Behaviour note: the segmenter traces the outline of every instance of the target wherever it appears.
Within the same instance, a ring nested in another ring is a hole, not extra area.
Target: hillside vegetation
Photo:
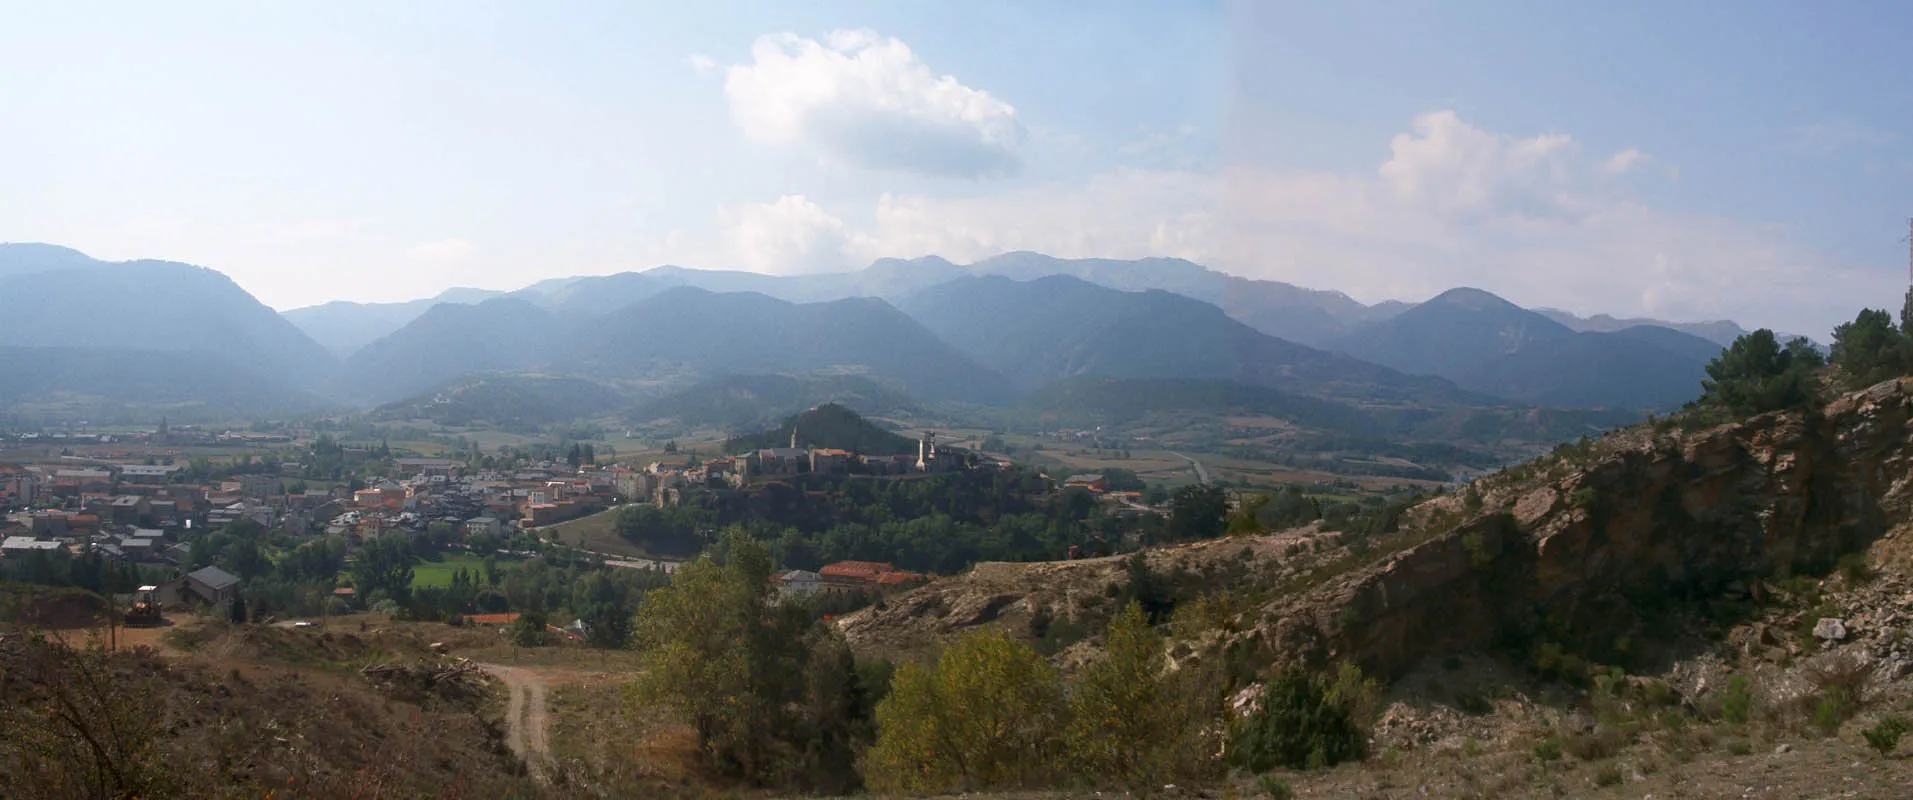
[[[839,449],[862,455],[896,455],[915,454],[919,445],[916,441],[881,428],[846,407],[833,403],[826,403],[790,417],[775,429],[731,439],[724,444],[725,452],[734,453],[758,449],[790,446],[795,431],[798,447]]]
[[[653,423],[692,429],[748,430],[763,427],[801,411],[827,403],[839,404],[862,414],[882,414],[914,410],[917,404],[905,393],[857,375],[803,376],[771,374],[725,376],[704,381],[637,405],[626,415],[638,424]]]

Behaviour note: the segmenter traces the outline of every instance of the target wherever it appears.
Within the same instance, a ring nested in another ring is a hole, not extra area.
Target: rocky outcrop
[[[1834,400],[1821,413],[1774,413],[1686,435],[1643,428],[1608,437],[1543,469],[1523,470],[1536,478],[1490,477],[1476,488],[1492,500],[1439,530],[1401,533],[1416,544],[1264,608],[1263,624],[1250,633],[1274,660],[1354,660],[1376,674],[1395,676],[1430,654],[1490,643],[1553,641],[1598,659],[1637,642],[1643,625],[1675,603],[1729,604],[1775,574],[1823,571],[1843,554],[1862,550],[1913,511],[1913,381],[1900,379]]]

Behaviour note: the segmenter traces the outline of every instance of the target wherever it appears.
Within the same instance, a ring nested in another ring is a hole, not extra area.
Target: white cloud
[[[408,248],[408,254],[414,258],[425,261],[441,263],[459,262],[469,258],[476,252],[476,247],[469,241],[458,238],[448,238],[440,240],[420,243]]]
[[[708,56],[700,54],[692,54],[687,57],[686,62],[701,76],[713,73],[718,68],[715,60]]]
[[[749,138],[771,144],[806,147],[825,159],[857,167],[953,177],[975,178],[1014,172],[1020,164],[1015,152],[1027,135],[1012,106],[984,91],[965,86],[952,76],[935,74],[900,40],[865,31],[835,31],[822,42],[788,33],[760,36],[753,45],[751,62],[727,68],[725,87],[735,121]]]
[[[717,251],[725,266],[757,272],[782,275],[842,271],[861,265],[852,253],[858,238],[842,221],[802,195],[786,195],[771,203],[753,203],[719,212],[723,240]]]
[[[1651,160],[1650,156],[1636,148],[1629,148],[1616,153],[1603,163],[1602,170],[1610,174],[1623,174],[1629,172]]]
[[[1378,168],[1383,182],[1402,200],[1434,211],[1467,215],[1536,217],[1571,216],[1582,212],[1577,198],[1568,189],[1574,179],[1571,163],[1578,155],[1578,146],[1567,135],[1549,134],[1523,139],[1490,133],[1464,123],[1455,112],[1445,110],[1416,116],[1411,131],[1396,135],[1391,142],[1392,157]]]
[[[1389,159],[1371,173],[1281,172],[1238,166],[1216,172],[1119,168],[1077,184],[1055,183],[967,196],[882,195],[862,226],[799,196],[725,212],[727,238],[710,264],[784,274],[858,268],[878,257],[940,255],[962,263],[1021,248],[1064,257],[1182,257],[1239,275],[1344,291],[1364,301],[1421,300],[1454,286],[1480,286],[1524,305],[1684,320],[1732,318],[1744,324],[1822,335],[1870,299],[1899,296],[1899,272],[1856,269],[1792,241],[1784,228],[1707,215],[1660,210],[1622,193],[1624,183],[1607,180],[1617,159],[1634,167],[1645,155],[1585,158],[1568,135],[1512,137],[1475,129],[1447,111],[1417,117],[1411,131],[1394,138]]]

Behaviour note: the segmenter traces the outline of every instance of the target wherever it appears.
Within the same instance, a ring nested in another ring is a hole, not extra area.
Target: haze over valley
[[[1149,797],[1153,798],[1884,797],[1913,785],[1913,181],[1913,112],[1880,77],[1913,74],[1913,5],[1887,3],[1216,3],[617,3],[163,4],[83,0],[7,7],[0,45],[0,798]]]

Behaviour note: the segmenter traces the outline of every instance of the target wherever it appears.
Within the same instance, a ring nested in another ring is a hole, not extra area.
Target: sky
[[[1913,4],[1758,2],[1236,2],[405,3],[0,3],[0,241],[51,241],[106,259],[162,258],[219,268],[272,307],[421,298],[455,285],[510,289],[552,277],[677,265],[789,274],[856,269],[879,257],[942,256],[961,263],[1025,248],[1065,257],[1184,257],[1233,274],[1342,291],[1364,302],[1423,299],[1457,285],[1487,289],[1524,305],[1680,320],[1720,319],[1820,336],[1863,306],[1899,308],[1908,273],[1907,217],[1913,216],[1913,50]]]

